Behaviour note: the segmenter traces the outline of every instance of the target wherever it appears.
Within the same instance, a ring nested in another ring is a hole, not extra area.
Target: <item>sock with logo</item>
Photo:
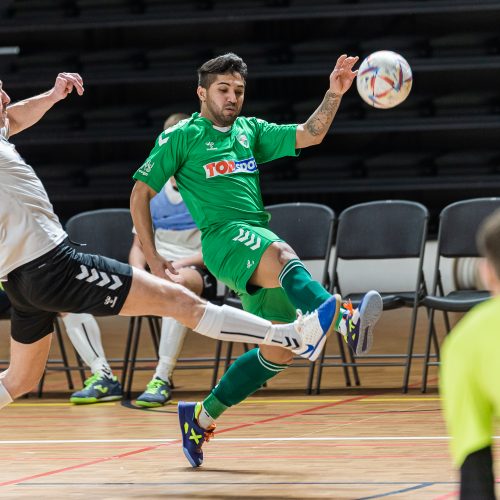
[[[73,345],[82,359],[90,368],[93,374],[98,373],[109,378],[113,377],[112,371],[106,359],[101,340],[100,328],[94,317],[90,314],[80,314],[68,313],[62,317],[67,333]]]
[[[6,406],[12,402],[13,400],[9,393],[0,380],[0,409]]]
[[[181,351],[188,328],[181,324],[173,318],[165,317],[162,320],[162,324],[159,351],[159,360],[154,377],[159,378],[165,381],[171,381],[172,376],[176,363]]]
[[[302,262],[298,259],[291,259],[283,268],[278,277],[279,281],[287,296],[295,307],[305,313],[314,311],[324,302],[330,298],[331,294],[318,282],[312,279],[311,275]],[[341,306],[340,312],[336,320],[335,330],[339,332],[340,323],[345,310]]]
[[[249,342],[257,344],[263,344],[284,346],[290,346],[290,341],[296,345],[300,345],[302,340],[299,334],[295,329],[294,324],[274,325],[269,321],[251,314],[242,310],[225,305],[219,306],[207,302],[203,316],[198,324],[194,329],[197,332],[215,339],[236,342]],[[295,338],[296,343],[293,342]]]
[[[263,357],[258,347],[245,353],[234,361],[228,370],[222,377],[219,382],[199,407],[199,416],[196,417],[200,426],[206,428],[225,411],[230,407],[239,403],[263,386],[264,383],[288,367],[286,364],[276,364],[268,361]]]

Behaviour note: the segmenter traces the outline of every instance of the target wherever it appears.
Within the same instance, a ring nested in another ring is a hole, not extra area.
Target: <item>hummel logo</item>
[[[205,144],[207,147],[207,151],[217,150],[218,149],[214,146],[214,142],[209,142],[211,141],[205,143]]]
[[[247,267],[248,269],[252,267],[255,263],[256,262],[248,260],[247,263]]]
[[[158,139],[158,145],[161,146],[162,146],[168,142],[169,138],[169,136],[163,138],[161,134]]]
[[[115,305],[118,297],[116,295],[113,299],[111,296],[107,296],[104,302],[104,305],[108,306],[109,304],[110,308],[113,308]]]

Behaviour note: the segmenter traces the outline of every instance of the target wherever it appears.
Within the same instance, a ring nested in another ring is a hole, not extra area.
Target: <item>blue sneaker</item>
[[[171,383],[155,376],[147,385],[146,391],[141,394],[136,400],[136,404],[141,407],[157,407],[165,405],[171,398]]]
[[[294,353],[312,361],[317,359],[323,348],[329,335],[334,331],[336,322],[340,311],[341,299],[340,295],[336,294],[328,299],[315,311],[309,314],[303,315],[298,311],[299,317],[294,323],[295,328],[302,340],[301,346],[296,349],[292,349]]]
[[[209,441],[213,434],[216,426],[214,424],[208,429],[201,428],[196,421],[194,416],[195,408],[197,403],[184,402],[180,401],[178,404],[178,414],[182,437],[183,452],[192,467],[199,467],[203,462],[203,455],[202,446],[205,441]]]
[[[94,374],[85,381],[83,389],[72,394],[70,398],[70,402],[76,404],[89,404],[109,401],[113,401],[122,399],[122,388],[116,376],[109,378],[96,372],[96,374]]]
[[[378,292],[371,290],[362,299],[357,309],[353,309],[350,301],[344,304],[345,311],[339,326],[340,333],[344,336],[345,341],[357,356],[361,356],[367,354],[371,348],[373,341],[373,331],[374,327],[381,315],[383,307],[382,298]]]

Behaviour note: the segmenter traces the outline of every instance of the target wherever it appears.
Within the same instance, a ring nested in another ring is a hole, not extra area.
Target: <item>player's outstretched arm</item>
[[[358,71],[352,71],[353,67],[359,59],[358,57],[351,57],[344,54],[339,57],[334,69],[329,77],[330,85],[321,104],[308,119],[305,123],[298,125],[296,135],[296,148],[299,149],[314,145],[320,144],[325,136],[338,110],[342,96],[350,87]]]
[[[130,204],[131,213],[135,228],[141,244],[143,252],[152,274],[164,279],[169,279],[165,272],[167,270],[175,274],[179,274],[168,260],[163,258],[157,251],[155,245],[152,221],[150,210],[150,201],[157,193],[145,183],[141,181],[136,181],[131,193]]]
[[[20,132],[25,129],[30,127],[40,120],[43,116],[54,104],[63,99],[75,89],[80,97],[84,92],[83,81],[80,75],[76,73],[59,73],[52,88],[46,92],[28,99],[23,100],[9,106],[7,110],[9,121],[9,134],[13,135]]]

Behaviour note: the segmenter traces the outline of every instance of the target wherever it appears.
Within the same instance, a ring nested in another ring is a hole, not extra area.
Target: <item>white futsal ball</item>
[[[385,50],[373,53],[363,60],[358,70],[357,79],[357,90],[364,101],[375,108],[388,109],[396,106],[405,100],[409,94],[412,86],[412,71],[407,61],[400,55],[394,52]]]

